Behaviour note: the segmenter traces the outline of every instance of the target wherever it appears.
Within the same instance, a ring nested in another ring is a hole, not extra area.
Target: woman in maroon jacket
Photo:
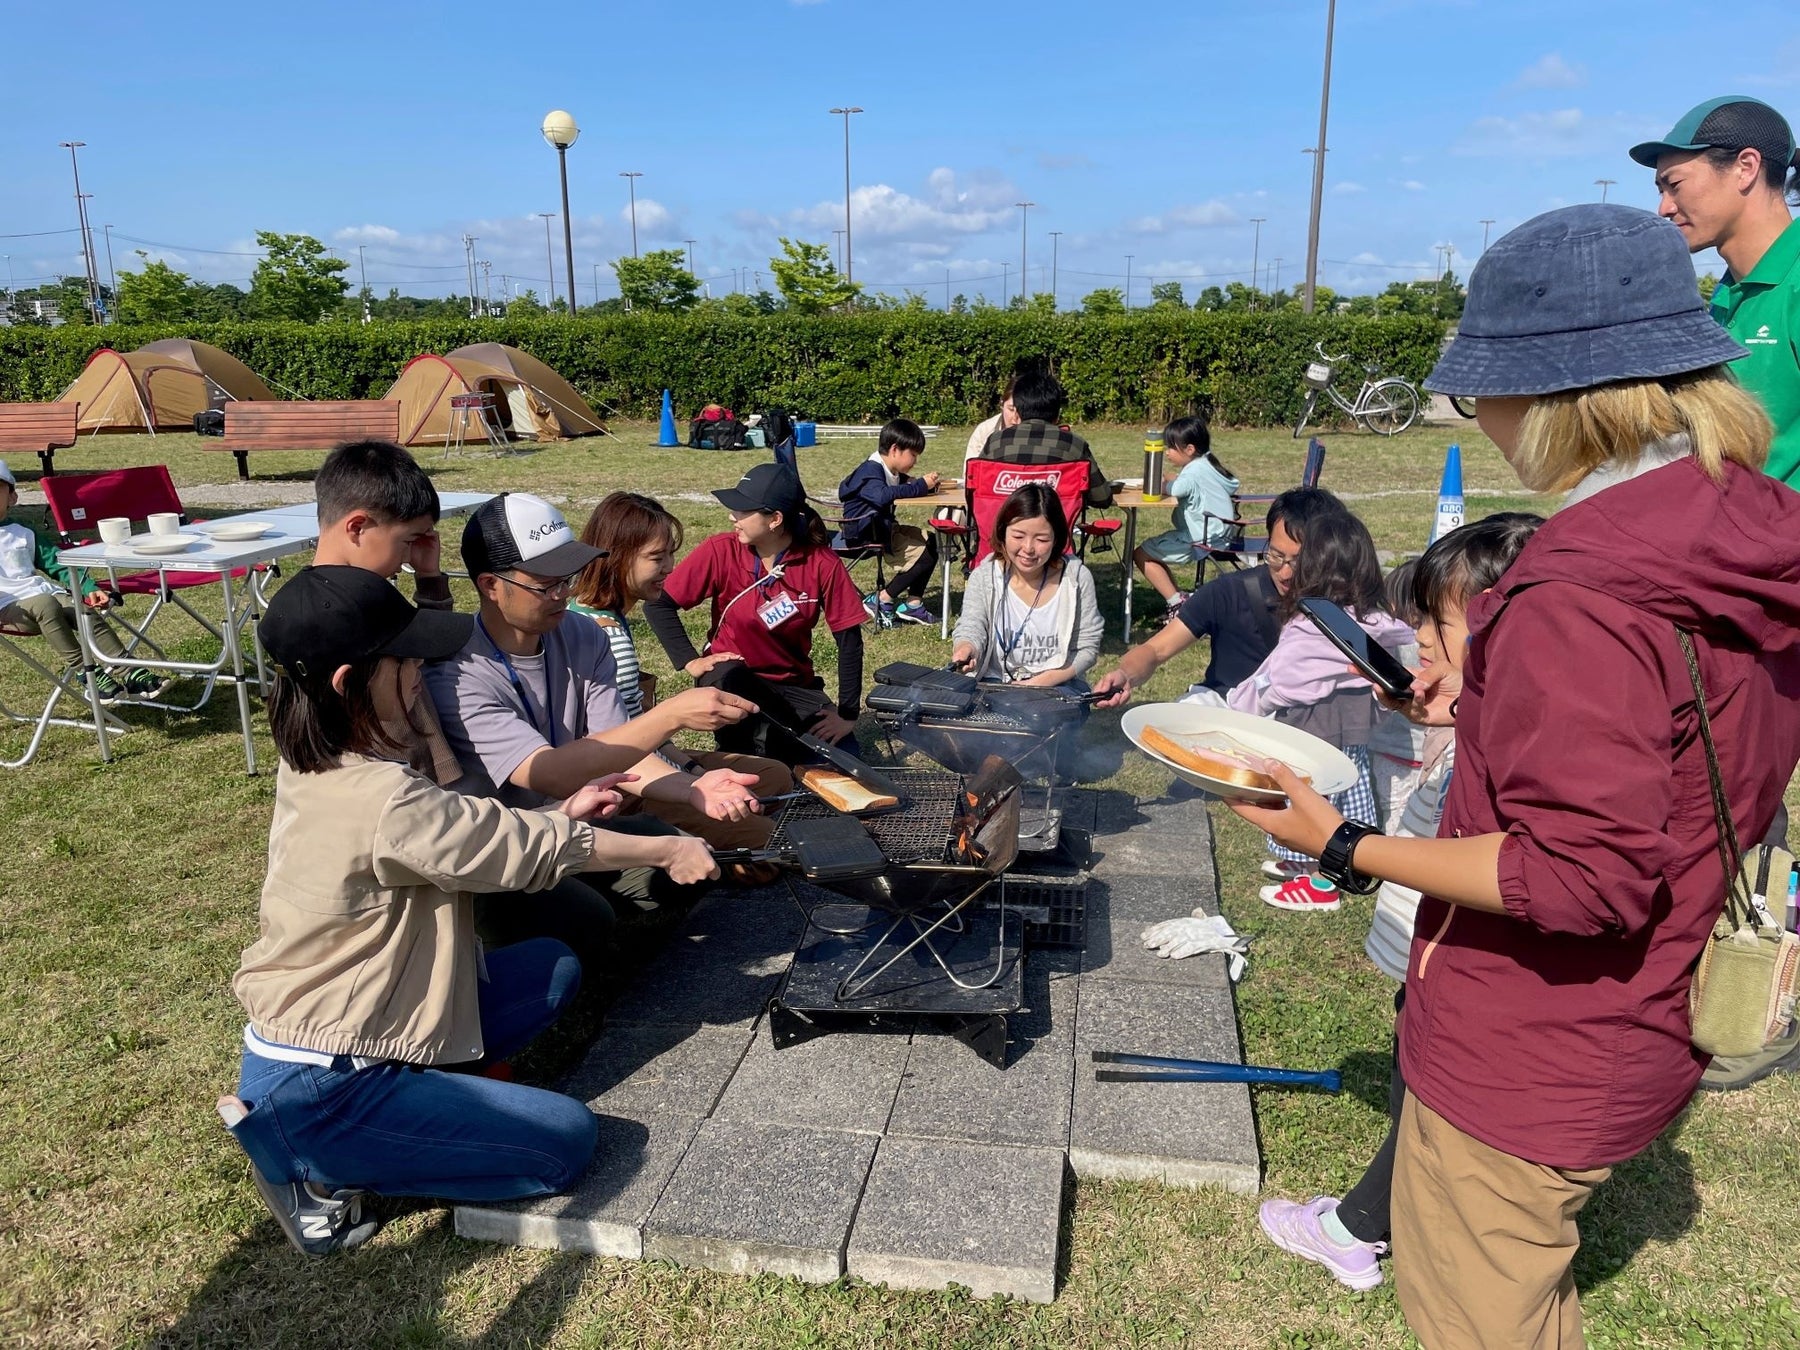
[[[1771,439],[1767,419],[1724,370],[1745,353],[1705,316],[1680,233],[1642,210],[1598,203],[1549,212],[1496,241],[1475,269],[1460,333],[1427,382],[1438,391],[1476,397],[1479,421],[1530,489],[1568,494],[1497,586],[1468,605],[1469,647],[1457,709],[1459,758],[1437,840],[1393,840],[1342,818],[1283,768],[1288,810],[1234,809],[1355,891],[1379,877],[1421,890],[1400,1037],[1407,1091],[1395,1160],[1393,1230],[1397,1292],[1413,1330],[1428,1347],[1582,1345],[1572,1266],[1577,1213],[1614,1165],[1642,1151],[1685,1107],[1707,1062],[1690,1044],[1687,983],[1724,896],[1708,774],[1678,628],[1693,636],[1736,832],[1751,841],[1767,831],[1800,751],[1800,495],[1758,473]],[[1411,715],[1441,721],[1449,698],[1420,687]]]

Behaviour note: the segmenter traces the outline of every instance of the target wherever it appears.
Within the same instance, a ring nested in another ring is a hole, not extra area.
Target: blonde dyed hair
[[[1631,380],[1535,397],[1523,419],[1512,464],[1525,487],[1538,492],[1565,492],[1592,471],[1610,463],[1634,465],[1643,446],[1681,433],[1689,438],[1698,467],[1714,482],[1721,482],[1726,460],[1760,471],[1769,450],[1774,428],[1761,406],[1721,365],[1695,372],[1659,379]]]

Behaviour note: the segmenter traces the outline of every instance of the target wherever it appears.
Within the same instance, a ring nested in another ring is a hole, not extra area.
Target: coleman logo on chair
[[[1013,469],[996,474],[993,489],[999,495],[1009,495],[1023,486],[1034,483],[1042,483],[1054,490],[1058,487],[1062,473],[1061,469],[1037,470],[1027,470]]]

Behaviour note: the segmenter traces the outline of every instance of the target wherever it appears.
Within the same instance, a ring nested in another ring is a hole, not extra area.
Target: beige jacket
[[[347,755],[340,770],[304,775],[281,763],[259,914],[260,937],[244,954],[233,987],[257,1034],[273,1042],[324,1052],[429,1064],[467,1061],[483,1055],[477,996],[479,950],[474,930],[472,893],[542,890],[583,867],[593,852],[593,829],[557,813],[510,809],[496,801],[447,792],[400,763]]]

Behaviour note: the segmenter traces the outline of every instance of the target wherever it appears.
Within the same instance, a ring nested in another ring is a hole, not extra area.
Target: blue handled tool
[[[1238,1082],[1254,1084],[1318,1087],[1334,1094],[1341,1090],[1341,1076],[1338,1070],[1308,1071],[1115,1052],[1094,1051],[1091,1056],[1094,1063],[1126,1066],[1118,1069],[1096,1069],[1096,1082]]]

